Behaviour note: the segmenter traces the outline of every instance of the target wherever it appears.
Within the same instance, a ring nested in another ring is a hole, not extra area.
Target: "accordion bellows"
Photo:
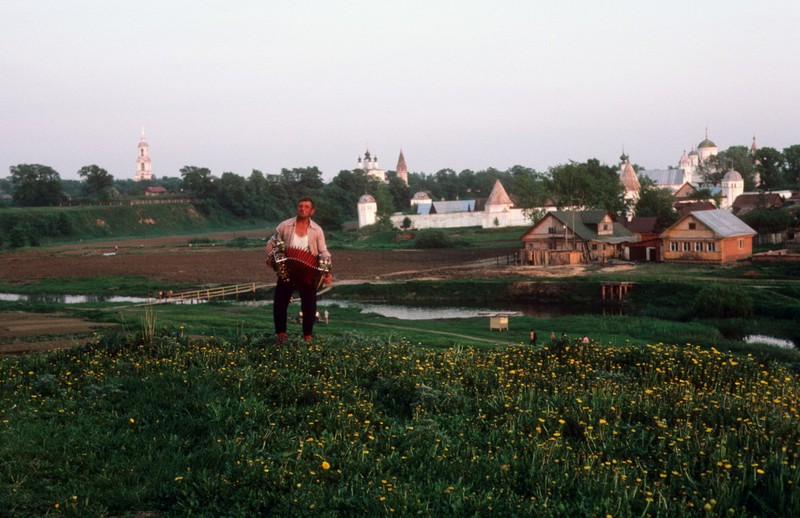
[[[331,264],[329,260],[322,260],[315,254],[307,250],[293,247],[285,247],[283,241],[278,241],[270,254],[271,264],[281,281],[307,285],[312,284],[319,288],[322,284],[326,275],[331,272]]]

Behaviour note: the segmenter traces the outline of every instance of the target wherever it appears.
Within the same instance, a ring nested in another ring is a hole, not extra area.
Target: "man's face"
[[[301,218],[308,218],[313,215],[315,211],[313,206],[311,202],[307,201],[302,201],[297,204],[297,216]]]

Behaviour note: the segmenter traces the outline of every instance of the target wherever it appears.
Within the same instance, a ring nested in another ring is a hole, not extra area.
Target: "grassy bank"
[[[166,203],[134,205],[30,208],[0,208],[0,242],[6,247],[40,246],[50,243],[64,243],[88,240],[113,239],[140,237],[157,237],[188,233],[200,234],[217,230],[261,228],[265,222],[238,220],[222,209],[204,210],[204,206],[187,203]]]
[[[565,341],[537,347],[504,346],[487,350],[459,346],[439,350],[397,339],[373,338],[351,332],[310,345],[293,341],[279,349],[264,335],[191,339],[178,329],[148,337],[106,336],[79,350],[0,360],[0,508],[12,515],[120,516],[125,514],[284,515],[550,515],[675,516],[688,514],[791,516],[800,510],[798,451],[800,447],[800,386],[797,376],[778,364],[698,346],[609,347],[595,342],[586,345]]]

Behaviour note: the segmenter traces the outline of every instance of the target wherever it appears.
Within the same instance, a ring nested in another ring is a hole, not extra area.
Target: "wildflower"
[[[331,469],[329,468],[331,467],[329,462],[325,461],[323,461],[321,465],[322,469],[327,470]]]

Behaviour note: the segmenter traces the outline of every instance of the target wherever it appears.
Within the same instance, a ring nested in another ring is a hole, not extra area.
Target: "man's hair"
[[[306,201],[310,202],[312,206],[312,209],[315,208],[315,204],[312,198],[305,196],[307,197],[302,197],[297,201],[297,205],[299,205],[301,202]]]

